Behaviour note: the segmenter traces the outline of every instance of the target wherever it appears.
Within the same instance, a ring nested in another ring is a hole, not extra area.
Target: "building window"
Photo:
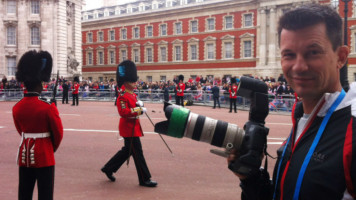
[[[104,52],[102,51],[98,51],[98,57],[97,64],[99,65],[103,65],[104,63]]]
[[[166,82],[166,76],[160,76],[160,81],[165,82]]]
[[[8,27],[7,28],[7,45],[16,45],[16,27],[10,26]]]
[[[147,28],[147,34],[146,32],[147,37],[152,37],[153,35],[153,28],[154,27],[150,26],[145,27]]]
[[[17,5],[16,0],[8,0],[7,3],[7,13],[10,14],[16,14]]]
[[[161,31],[160,29],[161,33],[161,36],[166,36],[167,34],[167,25],[165,24],[161,24],[160,27]]]
[[[126,40],[127,38],[127,30],[125,29],[121,29],[121,39]]]
[[[115,51],[114,50],[110,50],[109,53],[109,64],[115,64]]]
[[[87,41],[88,43],[92,43],[93,41],[93,37],[92,33],[88,33],[87,36]]]
[[[125,50],[121,50],[121,59],[122,61],[127,60],[127,51]]]
[[[175,33],[178,34],[182,34],[182,23],[175,23]]]
[[[93,63],[93,56],[92,52],[88,52],[87,55],[87,65],[92,65]]]
[[[190,60],[197,60],[197,45],[190,45]]]
[[[115,39],[115,31],[114,30],[110,30],[109,33],[109,35],[110,41],[114,41]]]
[[[146,76],[147,82],[150,83],[152,82],[152,76]]]
[[[208,31],[212,31],[215,30],[215,19],[214,18],[211,18],[207,19],[207,29]]]
[[[245,27],[249,27],[253,26],[252,19],[252,13],[248,13],[250,14],[244,14],[244,24],[243,22],[244,26]]]
[[[225,57],[226,59],[233,58],[232,53],[233,52],[232,49],[232,42],[225,42],[224,45],[225,49],[224,47],[225,53]]]
[[[135,39],[139,38],[139,29],[140,28],[136,27],[132,30],[134,30],[134,37]]]
[[[243,45],[245,46],[243,46],[244,50],[244,58],[248,58],[252,57],[252,45],[251,45],[252,43],[249,39],[248,41],[244,41]]]
[[[135,63],[139,63],[140,62],[140,58],[139,49],[133,49],[133,59]]]
[[[37,0],[31,0],[31,13],[34,14],[39,14],[40,12],[40,2]]]
[[[149,62],[153,62],[153,55],[152,48],[146,48],[146,55],[147,59],[146,62],[151,63]]]
[[[100,42],[104,41],[103,32],[98,32],[98,41]]]
[[[232,29],[233,27],[233,20],[232,16],[226,16],[225,19],[225,29]]]
[[[181,50],[182,49],[181,46],[174,46],[174,49],[175,61],[181,61],[182,60],[181,55],[182,55]]]
[[[39,27],[31,27],[31,45],[40,45],[40,32]]]
[[[215,53],[214,44],[210,43],[211,44],[207,44],[207,59],[215,59]]]
[[[198,31],[198,21],[194,20],[196,21],[191,21],[190,23],[191,27],[190,31],[191,29],[191,33],[197,33]]]
[[[160,47],[160,61],[162,62],[166,62],[167,60],[167,48],[165,47]]]
[[[15,76],[16,68],[16,57],[7,57],[7,62],[8,76]]]

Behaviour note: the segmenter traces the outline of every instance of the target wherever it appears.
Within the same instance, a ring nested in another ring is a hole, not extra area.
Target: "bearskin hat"
[[[184,76],[183,75],[179,75],[178,80],[179,78],[179,82],[180,80],[184,81]]]
[[[51,74],[52,70],[52,58],[51,54],[46,51],[41,51],[37,52],[36,50],[32,50],[27,52],[21,57],[17,67],[16,77],[16,81],[23,82],[25,86],[28,90],[32,90],[42,82],[48,82],[50,79]]]
[[[117,82],[119,87],[121,87],[124,82],[136,82],[138,79],[137,73],[137,69],[135,63],[130,60],[125,60],[118,65],[116,75]]]
[[[75,82],[79,83],[80,81],[79,82],[79,77],[77,75],[75,78],[74,76],[74,80],[73,78],[74,82]]]
[[[236,82],[236,77],[232,77],[231,80],[231,84],[235,83],[236,85],[237,80]]]

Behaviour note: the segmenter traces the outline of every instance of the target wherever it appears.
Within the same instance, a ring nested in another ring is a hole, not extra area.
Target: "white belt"
[[[50,137],[50,133],[48,132],[44,132],[46,133],[23,133],[24,139],[31,138],[35,138],[33,139],[40,138],[45,138]]]

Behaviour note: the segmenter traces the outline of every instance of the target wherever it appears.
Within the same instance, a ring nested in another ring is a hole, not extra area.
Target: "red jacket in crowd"
[[[80,85],[76,83],[72,86],[72,94],[78,94],[79,92]]]
[[[178,83],[177,87],[176,88],[177,92],[177,96],[184,96],[185,84],[183,83]]]
[[[236,99],[237,97],[237,93],[236,95],[237,91],[237,86],[235,85],[233,85],[229,87],[230,98],[232,99]]]

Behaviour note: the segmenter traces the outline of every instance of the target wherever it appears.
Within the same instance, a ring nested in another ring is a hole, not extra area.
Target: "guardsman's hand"
[[[147,108],[143,107],[141,107],[142,111],[142,115],[143,114],[147,112]]]
[[[144,103],[142,101],[138,100],[136,103],[136,105],[140,107],[144,107]]]

